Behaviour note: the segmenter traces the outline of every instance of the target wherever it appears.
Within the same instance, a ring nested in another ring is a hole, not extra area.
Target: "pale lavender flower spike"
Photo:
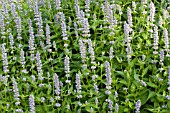
[[[8,67],[8,59],[6,49],[5,47],[6,43],[4,43],[1,45],[2,53],[2,57],[3,69],[5,73],[9,72]]]
[[[80,51],[82,62],[83,64],[86,60],[86,47],[81,38],[79,41]]]
[[[111,93],[110,89],[112,88],[111,85],[112,82],[111,73],[110,63],[107,61],[106,60],[105,65],[106,79],[106,87],[107,91],[106,89],[105,94],[110,95],[108,94],[112,94]]]
[[[128,23],[130,27],[133,25],[132,22],[132,17],[131,10],[128,6],[127,11]]]
[[[14,48],[14,39],[12,34],[10,32],[9,36],[10,42],[10,47],[13,48]]]
[[[168,69],[168,88],[166,89],[170,90],[170,66]]]
[[[82,98],[81,92],[82,86],[81,88],[81,83],[80,76],[81,76],[79,72],[77,75],[76,73],[76,88],[77,92],[76,90],[77,94],[77,98]]]
[[[158,54],[158,50],[157,52],[158,48],[159,39],[158,32],[158,28],[155,24],[154,29],[154,39],[153,48],[156,50],[152,53],[154,54]]]
[[[29,38],[30,36],[29,40],[28,44],[29,42],[29,49],[32,53],[33,52],[35,48],[34,47],[34,33],[32,25],[32,23],[31,19],[28,19],[29,31]],[[33,59],[33,58],[32,57],[32,59]]]
[[[107,61],[105,62],[106,72],[106,81],[107,85],[109,85],[110,86],[112,82],[111,73],[110,63]]]
[[[61,9],[61,0],[55,0],[56,9],[58,10]]]
[[[168,52],[169,48],[169,43],[168,32],[166,28],[164,28],[164,42],[166,51]]]
[[[59,97],[60,93],[60,85],[59,84],[60,82],[57,74],[55,72],[54,77],[54,81],[55,91],[56,95],[58,95]]]
[[[42,61],[41,60],[39,51],[37,51],[36,56],[36,63],[39,77],[39,80],[43,80],[42,73],[43,75],[42,65]]]
[[[160,62],[163,63],[164,59],[164,50],[161,50],[160,53]]]
[[[150,5],[150,21],[152,22],[156,21],[154,20],[155,12],[155,6],[153,2],[151,0]]]
[[[135,109],[136,107],[136,113],[140,113],[141,104],[141,100],[138,100],[136,103]]]
[[[14,98],[17,102],[18,101],[20,100],[19,97],[20,96],[18,86],[16,81],[14,77],[12,77],[13,86]]]
[[[35,109],[34,96],[31,94],[29,97],[29,103],[30,109],[30,113],[35,113]]]
[[[21,48],[20,53],[20,61],[22,65],[22,67],[25,67],[25,62],[26,64],[25,59],[23,48],[22,50]]]
[[[46,43],[48,48],[52,46],[51,44],[50,37],[51,39],[50,32],[50,28],[48,24],[46,24]]]
[[[119,106],[117,102],[115,105],[115,111],[118,113],[119,109]]]

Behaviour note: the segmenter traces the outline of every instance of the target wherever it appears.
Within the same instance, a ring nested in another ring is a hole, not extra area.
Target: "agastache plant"
[[[62,36],[64,41],[68,40],[68,37],[66,27],[65,19],[65,15],[61,12],[60,16],[61,14],[61,24],[62,32]]]
[[[37,0],[34,0],[34,21],[36,21],[36,24],[38,28],[38,34],[37,32],[36,36],[43,37],[44,36],[43,33],[43,22],[42,18],[41,13],[39,10],[38,4]]]
[[[1,80],[6,87],[7,85],[9,75],[5,76],[0,75],[0,82]]]
[[[79,45],[81,58],[82,62],[84,66],[83,66],[84,68],[86,64],[85,63],[87,58],[86,53],[86,46],[82,39],[79,39]],[[86,69],[85,67],[84,69]]]
[[[81,81],[80,78],[81,74],[79,73],[77,73],[76,76],[76,82],[75,80],[76,84],[76,89],[77,97],[78,99],[82,98],[81,91],[82,93],[81,89],[82,89],[81,85]]]
[[[39,16],[39,11],[38,4],[37,0],[34,0],[34,19],[36,20]]]
[[[35,104],[34,99],[34,95],[31,94],[29,97],[29,101],[30,113],[36,113],[35,110]]]
[[[0,0],[0,65],[1,69],[0,74],[0,112],[19,113],[51,112],[58,113],[63,112],[84,113],[88,112],[93,113],[98,112],[117,113],[126,112],[130,113],[149,112],[169,112],[170,90],[170,65],[169,61],[170,53],[169,38],[170,0],[92,0]]]
[[[110,95],[111,93],[110,89],[113,87],[111,85],[112,83],[111,71],[110,64],[107,60],[105,63],[105,65],[106,79],[106,87],[107,91],[106,89],[105,94]]]
[[[82,35],[84,37],[90,37],[91,35],[90,36],[90,32],[89,28],[90,30],[88,20],[87,18],[83,18],[82,20],[82,24],[83,28]]]
[[[163,24],[163,21],[162,16],[159,16],[159,19],[158,24],[161,28]],[[165,30],[165,29],[164,28],[164,30]]]
[[[147,4],[148,0],[141,0],[142,5],[143,4]]]
[[[34,59],[34,51],[35,49],[34,44],[35,46],[34,41],[34,33],[32,25],[32,23],[31,19],[28,19],[29,31],[29,42],[28,40],[30,55],[31,53],[31,61],[35,60]]]
[[[164,50],[160,50],[160,64],[163,65],[164,59]]]
[[[76,18],[78,21],[77,20],[78,24],[80,21],[80,6],[79,8],[78,0],[74,0],[74,6],[75,4],[74,8],[76,13]]]
[[[17,3],[17,7],[20,13],[21,12],[22,12],[23,9],[22,8],[21,0],[18,0]]]
[[[50,33],[50,27],[47,23],[46,26],[46,39],[47,49],[51,47],[52,45],[51,46],[50,36],[51,38]]]
[[[108,6],[107,17],[106,15],[109,25],[110,26],[108,26],[110,30],[111,30],[110,35],[114,34],[114,28],[117,24],[117,20],[116,19],[113,15],[113,12],[111,6]]]
[[[16,5],[12,2],[10,5],[10,10],[12,14],[12,16],[14,19],[17,15],[16,9]]]
[[[37,20],[38,32],[37,36],[43,37],[44,36],[43,33],[43,23],[42,16],[40,15],[42,15],[40,11],[39,14],[39,18]]]
[[[7,6],[7,2],[4,2],[3,5],[3,9],[4,15],[8,20],[9,18],[9,11]]]
[[[158,50],[157,52],[158,48],[159,40],[158,32],[158,28],[155,24],[154,29],[154,40],[153,47],[155,51],[154,50],[153,54],[158,54]]]
[[[169,18],[169,12],[165,9],[163,9],[163,16],[165,20]]]
[[[60,98],[61,89],[60,88],[60,82],[57,74],[55,72],[54,74],[54,82],[55,90],[55,94]]]
[[[109,99],[106,99],[106,102],[108,102],[108,106],[109,110],[108,113],[111,113],[113,109],[113,101]]]
[[[60,10],[61,8],[61,0],[54,0],[55,2],[56,10]]]
[[[141,100],[139,100],[136,102],[136,106],[135,107],[136,109],[135,113],[140,113],[141,104]]]
[[[7,38],[4,36],[5,32],[5,28],[4,17],[2,13],[0,11],[0,24],[1,34],[4,35],[0,38]]]
[[[170,67],[168,67],[168,84],[167,82],[168,87],[167,90],[170,91]],[[168,95],[165,97],[169,100],[170,100],[170,96]]]
[[[17,102],[15,104],[18,106],[20,104],[20,100],[19,96],[20,96],[19,92],[18,85],[15,78],[13,76],[12,78],[13,88],[14,96],[14,100]]]
[[[3,65],[2,63],[3,67],[3,71],[6,73],[9,72],[8,67],[8,61],[7,52],[5,47],[6,43],[4,43],[1,45],[2,55],[2,61]]]
[[[115,109],[116,113],[120,112],[119,111],[119,106],[117,102],[115,105]]]
[[[156,20],[154,18],[155,14],[155,6],[153,2],[151,0],[150,5],[150,21],[153,22]]]
[[[9,36],[10,42],[10,46],[12,50],[14,47],[14,39],[12,34],[10,32]]]
[[[29,11],[31,12],[33,8],[33,4],[31,0],[27,0],[28,8],[29,6]]]
[[[103,5],[102,3],[101,6],[104,16],[104,20],[103,20],[106,25],[108,23],[108,17],[109,13],[108,15],[109,7],[108,0],[105,0]],[[108,26],[107,25],[103,26],[106,28],[108,28]]]
[[[70,84],[71,81],[69,80],[70,74],[70,62],[69,58],[70,60],[69,56],[66,55],[64,61],[64,67],[67,79],[65,82],[69,84]]]
[[[124,31],[125,37],[126,49],[128,62],[130,60],[132,52],[131,45],[130,41],[131,43],[131,37],[129,35],[130,32],[132,32],[132,30],[129,25],[129,24],[126,23],[126,20],[124,23]]]
[[[121,6],[117,4],[118,12],[119,10],[119,15],[122,15],[123,14]]]
[[[74,24],[75,34],[77,38],[79,37],[78,32],[78,28],[76,22],[74,22]]]
[[[128,23],[131,28],[133,24],[132,21],[132,15],[131,10],[128,6],[127,11],[127,13]]]
[[[136,10],[136,2],[134,1],[132,1],[132,5],[134,13]]]
[[[95,62],[95,57],[94,50],[91,39],[89,39],[87,40],[88,46],[88,51],[90,55],[91,60],[91,64],[94,64]]]
[[[48,10],[49,8],[51,11],[52,7],[51,9],[52,5],[51,7],[51,3],[52,2],[48,1]]]
[[[86,16],[89,17],[90,16],[89,11],[90,13],[90,2],[92,1],[88,0],[85,0],[85,8]]]
[[[169,56],[168,51],[169,53],[169,43],[168,32],[166,28],[164,28],[164,38],[165,50],[167,53],[166,57],[167,56]]]
[[[113,47],[110,47],[109,53],[109,57],[111,61],[114,57],[113,52],[114,52]]]
[[[61,92],[61,88],[60,85],[61,87],[58,75],[55,73],[54,74],[54,78],[53,79],[54,83],[55,91],[56,98],[55,98],[57,101],[60,100],[61,96],[60,97]],[[58,101],[55,105],[56,107],[60,107],[61,105]]]
[[[36,56],[36,61],[37,69],[39,77],[39,80],[43,80],[43,76],[42,78],[43,72],[42,67],[42,63],[39,51],[37,51]]]
[[[25,68],[25,63],[26,65],[25,59],[24,52],[22,48],[20,51],[20,62],[23,68]]]

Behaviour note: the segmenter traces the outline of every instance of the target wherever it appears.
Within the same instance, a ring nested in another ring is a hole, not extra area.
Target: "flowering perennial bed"
[[[170,0],[162,0],[159,2],[155,0],[142,0],[138,1],[126,0],[44,0],[22,1],[4,0],[3,4],[0,8],[0,61],[0,113],[15,113],[20,112],[29,113],[88,113],[86,112],[95,113],[148,113],[152,112],[159,113],[170,113],[170,59],[169,38],[168,34],[169,30],[169,22]]]

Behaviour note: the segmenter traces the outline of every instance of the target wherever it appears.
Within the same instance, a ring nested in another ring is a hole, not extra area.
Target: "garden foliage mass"
[[[30,0],[16,1],[10,0],[8,1],[4,0],[0,7],[0,69],[0,113],[15,113],[19,112],[30,113],[85,113],[138,113],[170,113],[170,67],[169,30],[169,22],[170,0],[164,0],[159,1],[155,0],[79,0]]]

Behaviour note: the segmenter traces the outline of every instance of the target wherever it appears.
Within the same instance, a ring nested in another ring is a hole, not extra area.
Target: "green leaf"
[[[132,110],[133,106],[133,102],[129,102],[129,106]]]
[[[142,77],[143,76],[148,72],[148,67],[144,69],[142,73]]]
[[[170,110],[170,101],[169,102],[168,100],[167,105]]]
[[[127,82],[123,79],[122,79],[118,82],[125,85],[127,85]]]
[[[147,99],[148,100],[156,95],[156,93],[152,91],[149,91],[149,95]]]
[[[105,103],[104,101],[102,108],[105,109],[106,109],[107,105],[106,101]]]
[[[126,74],[124,72],[120,71],[114,71],[123,76]]]
[[[12,72],[15,72],[16,71],[16,67],[14,65],[12,68]]]
[[[124,112],[128,113],[130,111],[128,110],[130,109],[126,108],[125,107]]]
[[[139,80],[138,74],[136,74],[136,70],[134,68],[134,78],[135,80]]]
[[[141,104],[143,105],[147,102],[148,94],[149,96],[148,92],[147,93],[140,95]]]
[[[86,111],[90,112],[91,109],[90,106],[85,106]]]
[[[97,60],[102,61],[103,61],[103,58],[101,57],[96,57]]]
[[[120,57],[116,56],[117,61],[120,63],[122,63],[122,61],[118,58]]]
[[[151,82],[147,82],[147,85],[151,87],[155,88],[159,87],[157,85]]]

